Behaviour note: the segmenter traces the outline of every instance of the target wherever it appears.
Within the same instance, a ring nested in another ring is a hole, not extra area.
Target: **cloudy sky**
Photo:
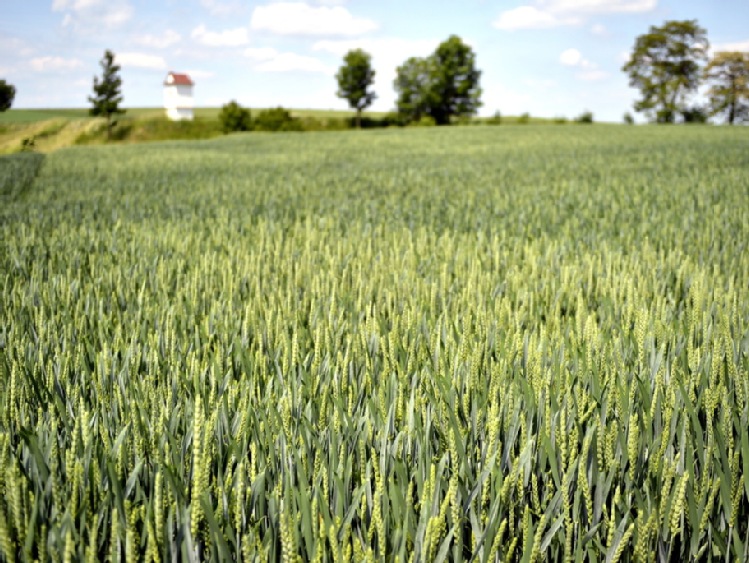
[[[347,49],[362,47],[372,55],[377,74],[375,87],[378,97],[372,109],[388,110],[394,107],[393,80],[396,66],[411,56],[425,56],[451,34],[458,34],[475,49],[484,89],[482,114],[527,112],[540,116],[575,116],[588,108],[600,120],[618,121],[636,98],[620,68],[637,35],[668,19],[697,19],[706,29],[715,48],[749,49],[749,0],[282,0],[2,0],[0,27],[0,76],[18,87],[14,107],[85,107],[103,50],[112,49],[121,63],[125,106],[158,107],[162,102],[162,80],[168,70],[188,72],[196,81],[195,94],[197,106],[218,106],[232,99],[251,107],[278,105],[297,108],[346,108],[346,103],[336,97],[335,73]]]

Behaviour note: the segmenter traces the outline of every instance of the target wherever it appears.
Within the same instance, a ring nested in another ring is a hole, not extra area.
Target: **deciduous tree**
[[[481,105],[480,101],[481,91],[479,84],[481,73],[476,67],[476,57],[471,47],[462,41],[458,36],[453,35],[439,45],[432,57],[433,62],[430,66],[432,74],[429,102],[429,113],[439,125],[449,123],[452,116],[473,116]]]
[[[708,110],[711,115],[723,115],[729,125],[749,119],[749,52],[717,52],[704,70],[704,77],[710,86],[708,93]]]
[[[439,45],[433,54],[424,59],[412,57],[398,68],[394,86],[398,95],[397,102],[399,112],[417,122],[422,116],[427,115],[434,119],[438,125],[449,124],[452,117],[467,117],[475,114],[481,104],[481,89],[479,84],[481,73],[476,66],[476,57],[471,47],[465,43],[457,36],[453,35]]]
[[[639,89],[643,97],[634,104],[635,111],[643,112],[658,122],[665,123],[673,122],[678,114],[686,108],[689,95],[696,90],[699,85],[701,76],[701,64],[706,62],[709,45],[705,29],[699,26],[696,20],[667,21],[661,26],[651,26],[648,33],[638,36],[628,62],[621,69],[629,75],[630,85]]]
[[[411,57],[396,69],[396,78],[394,82],[394,87],[398,95],[397,100],[398,112],[410,121],[419,121],[423,115],[427,114],[429,108],[428,101],[431,85],[430,59]]]
[[[4,80],[0,80],[0,113],[10,109],[14,99],[16,91],[15,87]]]
[[[119,114],[124,114],[125,110],[119,107],[123,100],[121,92],[122,81],[119,72],[121,67],[113,61],[115,57],[111,50],[106,50],[104,55],[100,62],[102,69],[102,75],[101,79],[95,76],[93,85],[94,95],[88,98],[92,105],[89,113],[93,116],[104,116],[107,120],[107,138],[111,140],[112,128],[117,124],[113,117]]]
[[[357,111],[356,120],[357,128],[361,128],[361,116],[362,110],[370,106],[377,96],[372,88],[375,72],[372,68],[370,55],[361,49],[355,49],[348,52],[344,58],[344,63],[340,68],[336,76],[338,83],[338,88],[337,96],[347,100],[351,108]]]

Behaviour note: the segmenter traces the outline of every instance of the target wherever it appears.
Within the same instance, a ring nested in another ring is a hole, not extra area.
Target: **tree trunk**
[[[732,79],[731,84],[731,97],[729,103],[729,115],[728,119],[729,125],[733,125],[735,120],[736,108],[737,104],[736,95],[736,85],[735,80]]]
[[[361,129],[361,111],[363,111],[359,108],[357,108],[356,123],[357,129]]]

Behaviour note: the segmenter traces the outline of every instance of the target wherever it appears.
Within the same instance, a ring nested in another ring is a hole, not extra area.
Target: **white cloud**
[[[78,31],[98,31],[102,28],[113,28],[118,27],[127,22],[132,18],[134,11],[128,0],[111,0],[107,2],[103,0],[53,0],[52,11],[65,12],[62,22],[63,27],[71,27]]]
[[[609,73],[605,71],[598,69],[598,65],[584,58],[581,52],[574,48],[570,48],[560,53],[559,62],[565,66],[577,68],[581,71],[576,74],[577,79],[587,81],[598,81],[609,77]]]
[[[596,69],[590,69],[577,73],[576,76],[578,79],[586,81],[598,81],[603,80],[609,77],[611,75],[607,72],[602,70]]]
[[[732,51],[749,52],[749,38],[748,40],[733,42],[716,44],[711,47],[711,52],[723,52]]]
[[[591,33],[598,36],[604,36],[607,34],[607,30],[605,26],[599,23],[595,24],[591,27]]]
[[[265,72],[307,72],[328,74],[332,74],[334,71],[333,67],[327,65],[318,59],[310,56],[302,55],[290,52],[280,52],[275,49],[267,47],[259,48],[247,48],[244,52],[245,56],[255,62],[254,70]]]
[[[436,48],[439,42],[433,39],[425,40],[415,40],[391,37],[374,38],[323,40],[316,41],[312,47],[313,51],[327,52],[342,58],[351,49],[361,48],[372,56],[372,62],[374,66],[391,65],[396,66],[400,64],[407,58],[413,56],[426,56]]]
[[[577,49],[571,48],[562,52],[560,56],[560,61],[563,65],[568,66],[577,66],[582,60],[582,54]]]
[[[82,67],[83,63],[79,60],[74,58],[68,59],[57,56],[45,56],[31,59],[29,62],[29,66],[36,72],[44,72],[67,71],[74,70]]]
[[[524,112],[532,110],[533,102],[530,92],[537,92],[533,89],[524,88],[521,90],[517,90],[510,88],[503,83],[491,83],[484,86],[484,93],[482,96],[483,105],[480,111],[480,115],[485,116],[492,116],[496,111],[500,111],[502,115],[519,115]]]
[[[185,73],[192,78],[195,79],[211,78],[215,76],[215,72],[200,70],[189,70]]]
[[[164,58],[160,56],[145,53],[131,52],[125,52],[115,54],[115,62],[123,67],[150,69],[157,70],[166,70],[167,64]]]
[[[281,35],[318,36],[358,36],[377,29],[379,25],[372,20],[354,16],[345,8],[341,6],[322,6],[316,7],[300,2],[280,2],[272,4],[255,7],[251,19],[251,29],[261,31],[266,31]]]
[[[276,49],[268,47],[252,47],[244,50],[244,55],[249,58],[256,61],[266,61],[271,59],[277,56],[278,52]]]
[[[566,25],[576,25],[582,22],[576,17],[560,17],[548,11],[542,10],[532,6],[521,6],[514,9],[501,13],[499,17],[492,24],[495,28],[503,30],[534,29],[543,29]]]
[[[542,29],[563,26],[578,25],[584,22],[587,16],[593,14],[616,13],[638,13],[652,11],[657,5],[657,0],[536,0],[535,5],[525,5],[502,12],[493,23],[493,27],[504,30],[533,29]]]
[[[236,1],[208,0],[201,0],[201,4],[211,15],[218,16],[228,16],[234,14],[238,14],[244,11],[242,4]]]
[[[580,51],[574,48],[571,48],[564,51],[560,54],[559,60],[563,65],[585,69],[594,69],[598,66],[584,58]]]
[[[541,4],[551,11],[556,12],[597,13],[639,13],[651,11],[656,8],[658,0],[539,0]]]
[[[166,30],[162,35],[152,35],[146,34],[135,37],[134,42],[140,45],[153,48],[162,49],[177,43],[181,40],[181,35],[173,30]]]
[[[54,11],[61,11],[70,9],[76,11],[82,11],[95,6],[103,4],[102,0],[53,0],[52,9]]]
[[[208,31],[205,26],[201,24],[191,32],[191,37],[203,45],[213,47],[235,47],[245,45],[249,42],[249,35],[247,29],[243,27],[216,32]]]
[[[316,58],[288,52],[289,53],[280,53],[277,57],[263,62],[255,67],[255,70],[269,72],[291,72],[296,71],[317,73],[332,74],[334,69],[326,65]]]

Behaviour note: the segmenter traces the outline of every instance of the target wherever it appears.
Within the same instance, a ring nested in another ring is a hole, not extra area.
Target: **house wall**
[[[185,120],[194,120],[194,114],[192,108],[167,108],[166,112],[169,119],[174,121]]]
[[[167,111],[167,116],[171,119],[179,120],[184,119],[193,119],[193,113],[194,101],[192,93],[192,86],[173,85],[164,87],[164,105]]]

